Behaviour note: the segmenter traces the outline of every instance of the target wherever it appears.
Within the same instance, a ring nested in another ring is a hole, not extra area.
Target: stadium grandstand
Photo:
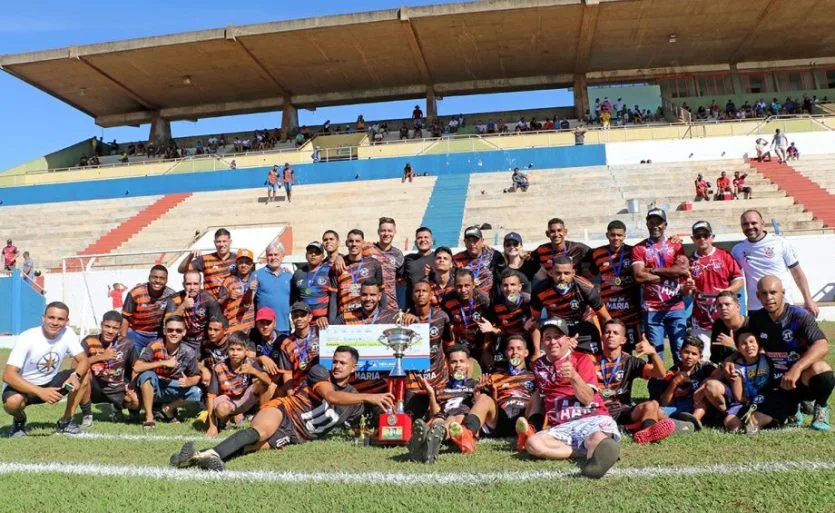
[[[5,384],[0,433],[25,437],[28,415],[51,430],[57,408],[29,404],[59,402],[45,390],[69,396],[57,432],[123,444],[149,443],[147,459],[124,450],[131,479],[164,478],[198,488],[217,478],[180,469],[236,470],[232,480],[278,482],[302,502],[311,498],[293,487],[335,481],[335,486],[404,487],[417,475],[425,491],[463,476],[464,484],[516,483],[533,495],[544,479],[524,463],[503,461],[511,447],[525,458],[577,460],[583,477],[646,480],[645,468],[677,475],[741,473],[746,488],[768,496],[770,472],[784,472],[802,482],[815,470],[829,487],[835,467],[832,439],[772,429],[793,423],[828,432],[833,376],[829,344],[835,331],[835,55],[830,1],[721,0],[500,0],[431,5],[236,26],[0,56],[1,70],[88,115],[101,127],[151,125],[146,139],[125,142],[92,137],[0,172],[4,267],[0,279],[0,348]],[[325,331],[336,324],[429,324],[425,374],[409,371],[405,410],[398,406],[369,353],[327,348]],[[438,104],[446,97],[570,87],[574,104],[441,115]],[[290,455],[238,458],[252,447],[277,448],[313,440],[342,424],[355,443],[396,430],[397,414],[408,414],[409,451],[367,457],[330,439],[315,442],[324,449],[285,448]],[[88,467],[35,468],[31,445],[0,462],[0,474],[53,473],[125,478],[96,448],[78,458]],[[301,125],[298,110],[414,99],[414,112]],[[273,112],[276,126],[184,136],[172,133],[172,122]],[[27,381],[32,352],[67,335],[65,370],[49,359],[49,379]],[[437,483],[401,468],[409,460],[438,465],[449,475]],[[787,467],[772,463],[798,436],[808,442]],[[710,493],[700,510],[727,503],[730,493]],[[738,443],[763,456],[738,462]],[[482,443],[489,437],[518,437],[506,447]],[[460,470],[475,449],[472,461],[493,474]],[[570,474],[566,467],[547,468],[557,481]],[[762,434],[757,438],[726,438],[724,432]],[[401,508],[397,498],[382,494],[388,509]],[[387,432],[360,402],[390,423]],[[797,487],[780,483],[787,497]]]

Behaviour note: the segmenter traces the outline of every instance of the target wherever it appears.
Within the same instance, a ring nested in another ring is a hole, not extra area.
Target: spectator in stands
[[[757,159],[759,162],[763,162],[766,157],[769,162],[772,160],[768,144],[768,141],[762,138],[757,138],[755,142],[756,147]]]
[[[505,193],[510,192],[514,192],[517,190],[521,190],[522,192],[526,192],[529,185],[529,181],[526,174],[520,171],[518,167],[515,167],[511,177],[512,183],[510,188],[504,190]]]
[[[560,130],[566,130],[570,129],[570,123],[568,119],[562,119],[560,122],[559,126]]]
[[[35,266],[33,261],[28,251],[24,251],[23,254],[22,275],[24,280],[28,282],[33,282],[35,277]]]
[[[604,129],[608,129],[610,128],[611,120],[611,112],[607,110],[601,110],[600,118],[603,130]]]
[[[315,146],[311,156],[313,163],[317,163],[320,162],[321,158],[321,151],[319,145]]]
[[[587,130],[584,123],[581,123],[576,126],[573,132],[575,140],[575,145],[584,145],[584,140]]]
[[[729,99],[726,105],[725,109],[725,113],[729,116],[735,116],[737,111],[735,104],[733,100],[734,99]]]
[[[486,133],[491,134],[493,134],[497,132],[496,124],[493,120],[489,120],[486,126]]]
[[[528,129],[528,125],[523,116],[517,123],[516,126],[515,130],[516,132],[520,132],[527,131]]]
[[[399,131],[399,139],[401,140],[408,139],[409,137],[409,130],[406,124],[402,123],[400,128]]]
[[[77,164],[77,167],[86,167],[88,164],[88,159],[86,155],[82,155],[79,160]]]
[[[304,133],[300,132],[296,135],[295,140],[295,145],[297,148],[301,146],[305,143],[305,138]]]
[[[696,201],[709,201],[712,193],[709,182],[703,178],[703,174],[698,174],[695,180],[696,197]]]
[[[404,168],[403,175],[402,180],[401,178],[401,183],[403,183],[407,180],[411,183],[413,180],[413,171],[410,163],[407,163]]]
[[[278,185],[278,166],[274,165],[268,172],[265,182],[265,185],[267,189],[267,200],[265,204],[267,204],[271,201],[276,202],[278,197],[276,197]]]
[[[363,117],[364,116],[360,114],[357,118],[356,123],[356,131],[361,132],[365,130],[365,122]]]
[[[730,200],[734,197],[730,178],[728,178],[726,172],[722,171],[719,178],[716,181],[716,189],[717,187],[716,196],[716,200]]]
[[[129,159],[127,152],[123,152],[120,157],[119,161],[121,162],[119,163],[128,163]]]
[[[593,119],[595,123],[599,123],[600,121],[601,105],[600,99],[596,97],[593,107],[594,117]]]
[[[789,143],[787,137],[782,133],[780,129],[776,129],[773,137],[771,142],[771,146],[774,147],[775,152],[778,157],[778,163],[785,163],[787,156],[786,151]]]
[[[11,271],[15,268],[17,259],[18,251],[17,247],[13,244],[11,239],[8,239],[4,248],[2,252],[3,254],[4,270]]]
[[[799,160],[800,157],[799,152],[794,142],[791,142],[788,148],[787,149],[787,160]]]
[[[733,184],[734,192],[734,199],[739,199],[739,194],[742,193],[745,199],[751,199],[752,190],[750,186],[745,186],[745,181],[747,177],[747,173],[742,173],[737,170],[734,174]]]
[[[457,118],[453,116],[450,120],[448,124],[448,128],[450,133],[454,133],[457,132],[458,128],[458,120]]]
[[[776,97],[772,99],[772,102],[770,106],[770,110],[772,115],[779,115],[781,111],[782,107],[777,98]]]
[[[546,120],[543,126],[542,127],[543,130],[553,130],[555,127],[555,121],[550,118],[546,118]]]
[[[419,106],[420,105],[415,105],[415,106],[412,113],[412,119],[415,120],[422,120],[424,116],[422,111]]]

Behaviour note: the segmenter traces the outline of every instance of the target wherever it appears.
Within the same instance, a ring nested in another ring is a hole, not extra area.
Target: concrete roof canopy
[[[741,3],[724,0],[489,0],[481,2],[424,6],[249,25],[11,55],[0,56],[0,68],[92,116],[101,127],[149,123],[155,116],[175,120],[278,110],[288,101],[298,108],[424,97],[427,90],[446,95],[573,86],[575,74],[587,74],[590,81],[677,72],[688,67],[720,70],[741,62],[792,60],[835,56],[835,37],[829,12],[835,12],[835,0],[747,0]],[[676,34],[676,44],[669,43],[669,34]]]

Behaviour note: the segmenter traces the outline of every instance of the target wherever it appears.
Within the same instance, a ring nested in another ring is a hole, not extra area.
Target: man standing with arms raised
[[[645,333],[648,340],[655,348],[662,360],[665,334],[669,340],[675,363],[679,361],[679,350],[686,336],[687,318],[681,291],[682,281],[690,277],[689,264],[681,244],[666,239],[665,232],[667,225],[666,213],[662,209],[654,208],[649,211],[646,217],[646,224],[650,235],[634,247],[632,253],[632,264],[636,282],[641,285],[643,294],[644,322]]]
[[[731,253],[741,268],[746,281],[747,303],[748,310],[752,311],[763,307],[756,294],[758,281],[767,275],[773,275],[780,279],[784,287],[790,284],[790,277],[800,290],[805,308],[816,318],[820,310],[812,298],[807,279],[791,244],[785,238],[765,231],[762,215],[756,210],[748,210],[741,215],[741,227],[746,239],[733,247]],[[798,300],[790,289],[785,292],[785,300],[793,305]]]
[[[195,250],[187,254],[185,259],[178,265],[178,272],[182,274],[191,269],[202,273],[205,290],[217,299],[219,290],[225,280],[235,269],[236,257],[231,251],[231,234],[226,228],[219,228],[214,235],[214,243],[216,251],[208,255],[202,255],[200,250]]]

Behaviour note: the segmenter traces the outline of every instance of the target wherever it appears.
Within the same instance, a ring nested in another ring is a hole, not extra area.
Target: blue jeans
[[[675,400],[666,406],[661,406],[661,410],[670,418],[675,418],[678,414],[683,412],[692,413],[693,411],[693,402],[692,397],[680,398],[682,399]]]
[[[154,371],[149,370],[140,374],[138,378],[138,384],[140,387],[146,382],[150,381],[154,390],[155,403],[168,404],[177,400],[182,400],[194,402],[200,402],[202,397],[202,391],[198,386],[184,387],[180,386],[177,380],[160,379]]]
[[[672,311],[645,311],[643,315],[645,333],[648,340],[655,348],[661,358],[663,359],[664,343],[665,334],[669,340],[674,362],[678,363],[680,349],[686,337],[687,321],[686,308]]]
[[[132,329],[128,329],[127,335],[133,342],[137,357],[141,353],[142,349],[156,340],[161,337],[156,333],[149,333],[136,331]]]

